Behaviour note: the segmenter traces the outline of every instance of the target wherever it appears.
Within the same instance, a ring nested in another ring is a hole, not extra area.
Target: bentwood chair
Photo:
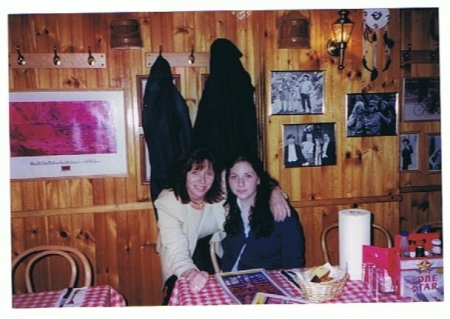
[[[320,241],[323,259],[325,264],[326,263],[330,263],[330,259],[327,242],[327,236],[331,230],[338,230],[339,226],[339,224],[338,223],[334,223],[322,230],[320,237]],[[373,229],[380,231],[385,237],[387,246],[389,248],[393,247],[393,241],[391,236],[387,229],[386,229],[380,225],[373,223],[375,224],[372,224]]]
[[[21,265],[25,266],[24,277],[28,294],[29,293],[34,292],[33,278],[35,266],[44,259],[55,259],[62,256],[70,264],[70,278],[66,287],[75,287],[76,285],[84,287],[92,285],[92,272],[91,265],[88,259],[81,251],[76,248],[68,246],[52,245],[43,245],[27,249],[16,256],[12,262],[12,271],[13,287],[16,269],[23,268]],[[51,274],[59,274],[61,269],[51,269]],[[80,274],[83,274],[84,282],[77,283],[81,277]]]
[[[216,274],[221,272],[221,271],[217,257],[216,250],[216,246],[214,246],[218,243],[212,242],[210,244],[210,255],[214,270]]]

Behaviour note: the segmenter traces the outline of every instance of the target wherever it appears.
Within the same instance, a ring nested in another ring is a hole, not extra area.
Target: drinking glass
[[[378,295],[390,294],[395,293],[396,289],[395,285],[392,279],[389,275],[386,269],[382,268],[378,268],[377,267],[375,276],[376,278],[377,291]]]
[[[362,263],[362,269],[361,278],[363,282],[363,286],[368,295],[374,297],[376,294],[376,288],[375,273],[376,265],[373,263]]]

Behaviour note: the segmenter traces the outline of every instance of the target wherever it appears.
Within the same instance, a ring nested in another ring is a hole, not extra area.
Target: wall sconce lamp
[[[339,61],[338,70],[341,72],[344,68],[344,56],[346,47],[349,40],[354,27],[354,23],[348,17],[350,12],[345,9],[339,11],[339,17],[332,25],[334,36],[334,38],[330,39],[327,44],[327,49],[328,53],[332,56],[339,56]]]

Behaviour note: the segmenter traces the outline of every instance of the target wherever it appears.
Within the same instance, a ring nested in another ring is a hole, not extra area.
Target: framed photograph
[[[433,121],[440,120],[440,79],[437,77],[424,78],[403,78],[403,121]]]
[[[347,94],[346,105],[346,125],[347,137],[385,136],[396,136],[398,128],[398,93],[358,93],[356,94]]]
[[[9,94],[11,169],[11,179],[64,178],[70,177],[111,175],[124,176],[128,174],[127,163],[124,99],[122,90],[84,91],[55,91],[13,92]]]
[[[285,168],[319,166],[336,165],[337,161],[337,156],[336,152],[337,148],[335,130],[335,123],[312,123],[308,124],[288,124],[283,126],[283,131],[284,143],[283,147],[284,163]]]
[[[271,115],[293,115],[316,114],[324,114],[324,71],[272,71],[270,75],[271,95]]]
[[[142,116],[143,104],[143,100],[145,93],[145,89],[149,75],[137,75],[137,95],[139,119],[139,126],[142,126]],[[178,74],[173,74],[173,81],[179,92],[180,90],[180,75]]]
[[[441,135],[432,134],[428,134],[428,166],[430,171],[434,171],[438,172],[441,171],[442,166],[441,141]]]
[[[139,137],[140,150],[141,174],[141,184],[149,184],[150,182],[151,173],[150,166],[149,154],[147,146],[145,139],[145,137],[142,133]]]
[[[400,170],[405,171],[414,171],[419,169],[419,156],[418,156],[420,152],[419,147],[419,133],[405,133],[400,135]]]

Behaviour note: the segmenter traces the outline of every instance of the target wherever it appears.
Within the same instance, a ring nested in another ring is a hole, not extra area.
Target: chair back
[[[338,230],[339,226],[339,224],[338,223],[334,223],[322,230],[320,237],[320,241],[323,259],[325,264],[326,263],[330,263],[330,259],[328,246],[327,241],[327,235],[333,230]],[[386,239],[386,243],[388,248],[394,247],[393,246],[393,241],[391,236],[387,229],[380,225],[374,223],[373,225],[372,223],[372,228],[379,231],[383,234]]]
[[[210,244],[210,255],[214,270],[216,274],[221,272],[221,271],[217,257],[215,245],[218,243],[212,242]]]
[[[16,270],[22,265],[25,266],[24,276],[26,285],[27,293],[35,292],[33,280],[33,271],[38,263],[45,258],[53,256],[63,257],[70,264],[70,277],[66,287],[75,287],[78,283],[78,286],[90,286],[92,283],[92,272],[91,265],[88,259],[81,251],[76,248],[68,246],[52,245],[43,245],[27,249],[13,258],[12,265],[12,269],[13,289],[14,287],[14,279],[16,274]],[[84,282],[79,284],[78,281],[82,272],[83,272]],[[59,270],[52,269],[51,274],[60,274]]]

